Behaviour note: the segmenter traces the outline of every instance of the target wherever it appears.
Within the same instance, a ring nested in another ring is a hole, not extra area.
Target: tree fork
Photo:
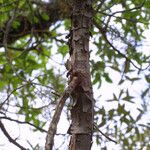
[[[71,62],[71,68],[69,72],[70,78],[70,80],[72,80],[74,76],[78,76],[79,83],[72,93],[71,96],[73,100],[73,103],[71,111],[71,116],[72,122],[69,128],[68,133],[71,134],[71,138],[69,146],[69,150],[90,150],[91,148],[92,143],[93,125],[93,110],[94,104],[92,87],[91,80],[90,70],[89,59],[89,47],[90,29],[92,26],[92,0],[73,0],[72,7],[72,23],[69,42]]]

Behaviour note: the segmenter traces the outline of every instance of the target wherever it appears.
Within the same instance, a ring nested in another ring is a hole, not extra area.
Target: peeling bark
[[[72,122],[69,128],[68,133],[72,135],[71,138],[69,148],[71,150],[90,150],[91,148],[92,139],[93,127],[93,94],[91,80],[90,75],[89,54],[89,45],[90,31],[89,31],[92,25],[92,0],[82,0],[84,1],[77,0],[73,0],[73,6],[72,4],[73,9],[72,14],[72,27],[71,29],[69,43],[71,59],[71,68],[69,72],[70,78],[71,81],[74,76],[78,76],[79,82],[79,84],[72,93],[71,95],[73,99],[73,103],[71,111],[71,116]]]

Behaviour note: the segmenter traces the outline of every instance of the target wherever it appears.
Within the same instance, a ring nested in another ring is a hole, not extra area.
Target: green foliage
[[[16,29],[20,26],[20,22],[16,21],[15,20],[12,24],[12,28]]]
[[[60,53],[64,58],[68,52],[68,46],[66,45],[60,45],[62,46],[58,46],[58,53]]]
[[[43,19],[47,21],[49,20],[49,16],[45,13],[43,13],[42,16]]]
[[[90,60],[92,80],[93,86],[98,85],[98,90],[94,93],[99,94],[99,90],[105,85],[117,85],[117,90],[108,98],[104,98],[112,91],[108,91],[101,93],[102,97],[96,98],[95,121],[100,129],[103,128],[107,135],[112,136],[117,141],[122,150],[135,149],[150,149],[150,129],[150,122],[145,121],[145,116],[149,115],[150,81],[150,76],[148,68],[150,61],[150,54],[143,48],[145,39],[144,34],[145,30],[149,28],[150,12],[150,0],[142,1],[139,0],[129,1],[118,0],[104,1],[95,0],[93,6],[94,10],[93,17],[93,27],[90,32],[92,35],[92,56]],[[0,0],[0,88],[0,92],[7,96],[4,98],[0,97],[0,114],[10,116],[9,109],[13,108],[16,116],[23,116],[25,122],[35,125],[34,131],[44,128],[48,119],[51,115],[51,110],[55,105],[59,95],[63,92],[66,83],[65,68],[62,64],[64,64],[69,50],[65,37],[68,33],[71,25],[70,14],[66,15],[66,10],[64,7],[64,13],[59,16],[56,12],[63,11],[58,9],[54,4],[52,8],[54,16],[50,15],[50,12],[43,1],[34,2],[30,0],[21,0],[17,1],[7,0]],[[95,132],[97,145],[104,145],[105,149],[109,149],[106,144],[106,140],[99,132]],[[136,94],[132,87],[137,85]],[[4,43],[4,34],[6,38],[7,43]],[[142,89],[137,89],[141,83]],[[7,32],[7,26],[11,26]],[[58,5],[63,5],[63,1]],[[53,61],[56,55],[57,59]],[[50,22],[52,18],[54,22]],[[14,19],[12,17],[14,13]]]

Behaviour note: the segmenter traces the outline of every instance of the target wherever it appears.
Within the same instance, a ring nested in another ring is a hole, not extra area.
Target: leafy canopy
[[[0,102],[0,118],[5,120],[14,121],[21,124],[22,122],[33,127],[35,132],[38,130],[45,131],[47,121],[50,116],[53,107],[56,103],[57,99],[63,90],[67,82],[65,74],[67,72],[64,65],[67,58],[69,58],[68,52],[67,39],[65,38],[69,32],[71,24],[70,18],[71,10],[71,1],[65,0],[54,0],[47,2],[39,0],[0,0],[0,77],[0,89],[1,93]],[[92,81],[95,92],[96,103],[95,110],[95,122],[99,128],[108,135],[112,136],[119,144],[122,149],[150,149],[150,139],[150,122],[145,121],[145,116],[149,114],[150,78],[149,68],[150,60],[149,49],[147,46],[145,31],[149,29],[150,11],[150,0],[136,0],[132,1],[128,0],[124,1],[120,0],[95,0],[93,3],[93,27],[91,30],[91,60],[90,58]],[[107,139],[100,134],[99,131],[95,131],[94,136],[98,145],[108,148],[106,143]],[[111,91],[99,92],[104,85],[115,86],[117,90],[113,91],[112,96],[106,97]],[[13,107],[14,116],[23,116],[23,121],[15,120],[11,112]],[[135,89],[138,93],[133,92]],[[67,116],[70,114],[66,111]],[[102,97],[98,98],[99,94]]]

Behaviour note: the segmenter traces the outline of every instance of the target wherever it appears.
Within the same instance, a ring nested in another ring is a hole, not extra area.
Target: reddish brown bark
[[[73,6],[72,4],[73,9],[72,14],[72,27],[70,33],[69,45],[70,49],[71,63],[71,68],[69,72],[70,78],[71,81],[74,76],[77,76],[79,80],[79,84],[76,88],[71,95],[73,99],[73,103],[71,111],[71,116],[72,122],[68,131],[69,134],[71,134],[70,146],[69,149],[72,150],[90,150],[91,148],[92,139],[93,127],[93,96],[91,80],[90,74],[89,55],[89,47],[90,29],[92,25],[92,0],[73,0]]]

